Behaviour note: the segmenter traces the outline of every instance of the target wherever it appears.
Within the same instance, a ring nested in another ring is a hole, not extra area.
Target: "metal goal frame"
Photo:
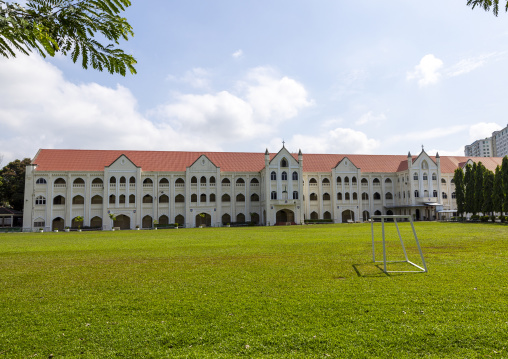
[[[372,247],[373,263],[383,263],[383,270],[386,274],[391,273],[426,273],[428,270],[414,226],[413,220],[411,215],[373,215],[371,218]],[[404,255],[405,260],[387,261],[386,256],[385,224],[385,220],[392,220],[395,224]],[[409,220],[419,252],[423,267],[420,266],[410,261],[408,257],[404,243],[402,239],[397,219],[405,220]],[[381,221],[382,231],[383,261],[376,261],[374,234],[374,224],[376,219]],[[387,263],[402,263],[405,262],[419,269],[417,270],[397,271],[387,270]]]

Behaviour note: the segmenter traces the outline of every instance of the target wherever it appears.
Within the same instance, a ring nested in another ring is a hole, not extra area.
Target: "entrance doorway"
[[[348,220],[355,221],[355,215],[353,211],[351,210],[346,210],[342,212],[342,223],[347,223]]]
[[[116,227],[121,227],[119,228],[123,230],[126,229],[130,229],[130,217],[123,215],[118,215],[114,221],[113,226]]]
[[[288,209],[281,209],[283,210],[279,210],[276,214],[276,223],[285,223],[289,222],[293,223],[294,221],[294,212]]]
[[[201,214],[196,215],[196,227],[203,226],[211,227],[211,218],[210,214],[205,213],[201,213]]]

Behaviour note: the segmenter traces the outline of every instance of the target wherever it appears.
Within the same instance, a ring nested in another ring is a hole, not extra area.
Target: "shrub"
[[[488,222],[489,218],[489,216],[481,216],[480,219],[481,222]]]
[[[490,219],[494,224],[496,220],[496,216],[495,215],[491,215],[490,218]]]
[[[472,215],[470,218],[470,220],[475,221],[477,221],[481,218],[480,217],[479,215]]]
[[[504,223],[505,222],[507,217],[506,216],[500,215],[498,218],[500,219],[501,223]]]

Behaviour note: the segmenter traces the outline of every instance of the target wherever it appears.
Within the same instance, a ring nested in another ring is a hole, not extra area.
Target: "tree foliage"
[[[486,169],[483,164],[480,162],[476,165],[476,169],[474,171],[474,206],[473,204],[474,209],[473,213],[477,213],[482,212],[482,210],[484,199],[484,190],[483,186],[484,178],[484,173]]]
[[[487,213],[492,214],[494,211],[493,195],[494,189],[494,185],[495,177],[494,173],[488,170],[484,170],[483,177],[483,201],[481,211],[485,214]]]
[[[503,211],[503,206],[505,194],[503,188],[503,181],[501,167],[497,166],[495,171],[494,180],[494,185],[492,197],[493,205],[493,211],[498,212],[502,213]]]
[[[465,194],[464,177],[464,173],[462,169],[461,168],[457,168],[454,173],[453,182],[454,180],[455,186],[455,190],[457,209],[458,214],[462,217],[464,212],[465,212]]]
[[[19,160],[12,161],[0,170],[0,176],[2,184],[0,188],[0,201],[2,205],[11,207],[16,210],[22,211],[24,204],[25,174],[26,165],[30,164],[31,162],[30,158],[26,158],[21,161]]]
[[[505,156],[502,161],[501,171],[502,173],[503,190],[504,196],[503,208],[504,212],[508,212],[508,156]]]
[[[118,73],[125,77],[127,69],[132,74],[136,73],[134,66],[136,62],[132,55],[126,54],[123,50],[116,47],[121,39],[128,40],[128,37],[134,35],[131,25],[119,14],[132,4],[129,0],[29,0],[25,7],[18,4],[0,0],[0,55],[8,58],[16,56],[17,52],[27,55],[34,50],[44,57],[54,55],[59,52],[65,55],[70,55],[74,63],[80,58],[82,67],[86,69],[90,66],[94,69],[101,71],[105,69],[112,74]],[[104,38],[109,44],[105,45],[98,41],[97,37]]]
[[[499,0],[467,0],[467,5],[472,7],[473,10],[476,6],[477,6],[484,9],[486,11],[492,11],[495,16],[498,16],[499,8]],[[508,1],[505,5],[505,11],[508,11]]]
[[[465,199],[465,212],[468,213],[476,214],[475,209],[475,178],[474,174],[476,167],[476,163],[473,163],[473,166],[468,164],[466,167],[464,177]]]

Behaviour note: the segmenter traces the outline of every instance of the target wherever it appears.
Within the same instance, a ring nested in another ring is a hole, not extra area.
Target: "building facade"
[[[23,228],[28,231],[41,228],[51,230],[77,226],[106,229],[117,227],[124,229],[152,228],[155,220],[160,226],[175,223],[186,227],[223,225],[250,222],[261,225],[288,224],[302,224],[307,220],[326,220],[336,223],[367,220],[374,214],[397,214],[412,215],[415,220],[432,220],[455,210],[453,175],[454,170],[465,166],[468,161],[481,161],[490,170],[501,164],[501,158],[475,158],[442,156],[429,156],[424,150],[417,156],[377,155],[305,154],[293,154],[283,147],[276,153],[181,152],[157,151],[49,150],[41,149],[26,170],[25,197]],[[75,217],[82,217],[84,222],[77,222]],[[113,221],[110,217],[110,213],[117,218]]]
[[[494,157],[493,147],[492,142],[492,136],[484,139],[475,141],[470,145],[465,145],[465,156],[472,157]]]
[[[506,127],[498,131],[494,131],[491,137],[475,141],[470,145],[466,145],[464,150],[465,156],[472,157],[501,157],[508,156],[508,124]]]

